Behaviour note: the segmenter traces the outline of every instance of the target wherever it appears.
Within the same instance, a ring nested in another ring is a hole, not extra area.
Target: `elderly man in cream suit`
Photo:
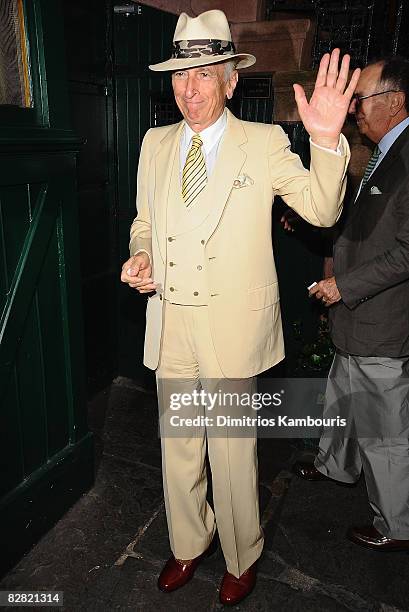
[[[304,169],[297,155],[291,153],[288,139],[280,127],[237,120],[225,107],[226,98],[232,97],[238,78],[237,70],[254,64],[253,55],[235,52],[227,20],[223,12],[212,9],[194,18],[182,13],[175,29],[172,59],[149,67],[153,70],[171,71],[175,98],[185,120],[178,124],[149,130],[144,138],[139,162],[137,192],[137,216],[131,227],[130,258],[123,266],[121,280],[142,293],[150,293],[147,312],[144,364],[157,372],[160,417],[168,413],[169,385],[192,394],[194,390],[212,391],[223,386],[223,381],[237,380],[237,389],[252,392],[255,375],[283,360],[284,354],[278,287],[271,242],[271,204],[277,194],[302,217],[316,226],[332,226],[341,214],[349,152],[348,144],[340,133],[360,71],[355,71],[348,86],[349,57],[345,55],[339,68],[339,49],[322,58],[312,99],[308,103],[301,85],[293,85],[300,115],[311,138],[311,170]],[[205,424],[192,430],[191,435],[162,435],[163,482],[170,543],[173,554],[159,576],[158,587],[167,593],[186,584],[209,549],[217,528],[227,567],[220,589],[220,598],[223,604],[236,604],[254,588],[257,561],[264,547],[258,505],[256,431],[245,437],[235,437],[226,430],[223,435],[210,435]],[[213,510],[206,499],[206,450],[209,456],[213,487]],[[190,416],[203,415],[206,406],[198,404],[189,409]]]

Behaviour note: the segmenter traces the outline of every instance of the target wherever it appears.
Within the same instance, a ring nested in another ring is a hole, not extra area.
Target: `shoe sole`
[[[369,543],[368,543],[355,539],[347,534],[347,539],[353,543],[357,545],[367,549],[375,552],[388,553],[404,552],[409,553],[409,548],[387,548],[377,547]]]

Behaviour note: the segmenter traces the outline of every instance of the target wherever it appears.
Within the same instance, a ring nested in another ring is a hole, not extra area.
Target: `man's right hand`
[[[328,307],[342,299],[337,286],[335,276],[321,280],[312,287],[309,292],[309,298],[314,294],[317,299],[321,299],[325,306]]]
[[[122,266],[121,281],[128,284],[129,287],[137,289],[141,293],[149,293],[156,290],[157,285],[151,277],[152,273],[152,268],[148,254],[144,252],[140,252],[127,260]]]
[[[289,207],[283,214],[280,219],[280,223],[282,224],[284,230],[291,232],[295,232],[295,225],[302,219],[296,212]]]

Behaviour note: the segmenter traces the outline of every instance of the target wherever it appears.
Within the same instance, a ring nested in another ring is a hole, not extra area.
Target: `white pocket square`
[[[243,175],[240,175],[235,179],[233,183],[233,187],[238,189],[244,187],[254,184],[254,180],[249,176],[245,174],[241,174]]]
[[[381,195],[382,193],[377,186],[372,186],[370,190],[370,194],[373,195]]]

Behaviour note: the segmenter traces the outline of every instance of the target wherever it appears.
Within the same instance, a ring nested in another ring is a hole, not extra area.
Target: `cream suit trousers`
[[[161,428],[162,462],[165,503],[171,549],[177,559],[192,559],[201,554],[209,545],[217,528],[228,571],[238,577],[260,557],[264,542],[259,518],[257,463],[257,440],[255,427],[240,437],[232,437],[232,431],[226,428],[215,433],[203,423],[180,434]],[[211,336],[207,306],[176,305],[166,301],[164,307],[164,325],[159,366],[156,372],[158,389],[159,414],[162,422],[170,414],[182,417],[199,417],[208,415],[208,409],[201,405],[185,407],[175,412],[169,409],[169,396],[174,393],[191,393],[195,390],[213,393],[228,383],[221,372],[215,353]],[[209,458],[212,478],[214,512],[207,501],[206,450]],[[254,390],[255,378],[238,380],[233,387],[250,394]]]

